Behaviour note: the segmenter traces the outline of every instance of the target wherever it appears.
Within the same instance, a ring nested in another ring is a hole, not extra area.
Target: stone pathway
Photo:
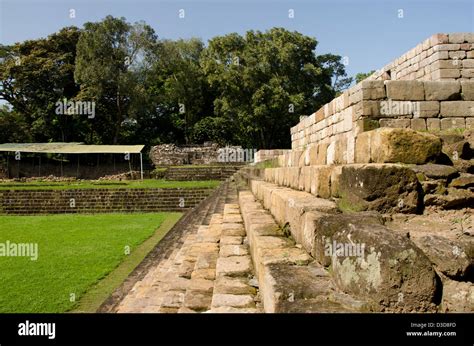
[[[183,235],[181,246],[174,249],[169,257],[152,266],[144,277],[136,283],[118,306],[116,312],[127,313],[147,312],[180,313],[209,312],[260,312],[256,284],[242,219],[237,201],[236,186],[229,182],[229,186],[220,197],[220,202],[224,208],[215,207],[212,214],[197,227],[197,231],[192,231]]]

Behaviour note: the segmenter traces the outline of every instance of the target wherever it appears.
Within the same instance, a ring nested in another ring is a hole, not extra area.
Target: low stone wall
[[[84,189],[62,190],[0,190],[0,214],[45,214],[68,213],[100,213],[123,212],[144,212],[177,211],[186,210],[195,206],[204,199],[212,192],[213,188],[174,189]]]
[[[207,143],[203,145],[197,145],[179,146],[172,144],[163,144],[152,147],[149,153],[149,157],[155,166],[166,165],[198,164],[208,164],[213,162],[217,162],[217,151],[220,147],[215,143]]]
[[[241,168],[244,166],[242,165],[226,165],[202,167],[194,167],[193,165],[189,165],[185,167],[164,167],[160,170],[156,171],[155,176],[160,179],[163,178],[167,180],[186,181],[215,180],[225,180]]]

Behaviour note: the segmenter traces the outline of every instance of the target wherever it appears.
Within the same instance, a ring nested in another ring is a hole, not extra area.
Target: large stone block
[[[441,130],[456,129],[460,129],[465,128],[466,125],[465,118],[459,117],[451,117],[449,118],[445,118],[440,120],[440,126]]]
[[[381,101],[377,101],[365,100],[361,102],[361,114],[362,116],[373,117],[377,117],[381,115],[382,115],[381,108]]]
[[[430,261],[423,252],[406,237],[402,236],[383,226],[377,217],[362,213],[356,214],[330,215],[315,220],[314,225],[316,233],[312,254],[321,263],[331,263],[331,273],[337,285],[345,292],[371,300],[391,310],[398,311],[431,311],[435,310],[436,296],[438,290],[436,276]]]
[[[304,234],[305,222],[304,214],[310,212],[337,213],[337,208],[335,203],[326,199],[316,198],[314,196],[304,193],[299,195],[294,194],[288,197],[286,217],[286,221],[290,226],[290,230],[296,242],[302,244],[306,249],[307,246]]]
[[[323,198],[329,198],[331,194],[330,189],[330,180],[332,167],[321,165],[319,166],[312,166],[310,181],[310,192],[314,195]]]
[[[380,127],[397,128],[410,128],[410,124],[411,125],[410,119],[384,119],[379,119]]]
[[[417,131],[425,131],[427,130],[426,121],[427,120],[419,118],[417,119],[411,119],[411,123],[410,127],[414,130]]]
[[[439,114],[440,107],[440,103],[437,101],[420,101],[413,104],[413,113],[415,118],[419,117],[423,118],[430,117],[437,117]]]
[[[464,281],[468,280],[468,276],[474,268],[473,258],[469,256],[469,251],[467,250],[462,242],[448,239],[437,235],[428,235],[420,237],[414,237],[413,241],[428,257],[435,265],[438,271],[451,278]]]
[[[365,80],[361,82],[362,98],[364,100],[373,100],[384,99],[386,96],[384,81],[380,80]]]
[[[428,118],[427,121],[427,130],[430,131],[440,131],[440,119],[434,119]]]
[[[474,101],[445,101],[441,103],[440,114],[442,117],[474,117]]]
[[[318,146],[318,152],[317,156],[316,161],[315,163],[311,163],[312,166],[314,164],[319,165],[324,165],[326,164],[327,150],[329,144],[327,143],[319,143]]]
[[[407,167],[393,164],[367,164],[363,165],[351,165],[343,166],[339,179],[339,187],[337,191],[332,191],[333,195],[337,194],[343,198],[340,204],[340,208],[346,208],[352,211],[369,210],[375,210],[383,212],[406,212],[413,213],[420,209],[422,202],[420,198],[421,188],[415,173]]]
[[[435,100],[442,101],[446,100],[459,99],[460,93],[460,83],[456,81],[424,81],[425,99],[428,100]]]
[[[408,100],[413,101],[420,100],[424,100],[424,87],[423,82],[419,81],[384,81],[386,87],[387,93],[387,98],[395,100]]]
[[[474,101],[474,81],[463,81],[461,82],[462,92],[462,96],[463,100],[470,101]]]
[[[443,292],[442,301],[441,305],[444,312],[467,312],[472,313],[474,310],[474,284],[470,282],[459,282],[447,279],[443,283]]]
[[[419,132],[410,129],[390,128],[381,128],[359,134],[356,141],[356,162],[362,163],[367,161],[367,150],[370,150],[370,162],[383,163],[402,163],[423,164],[437,157],[441,151],[441,141],[438,137],[431,134]]]

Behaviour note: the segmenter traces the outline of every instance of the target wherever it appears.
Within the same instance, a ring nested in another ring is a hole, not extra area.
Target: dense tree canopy
[[[317,40],[282,28],[274,28],[265,32],[249,31],[244,36],[234,33],[213,38],[206,45],[197,38],[173,41],[159,39],[151,27],[142,22],[131,24],[124,19],[108,16],[100,22],[86,23],[82,29],[67,27],[45,39],[31,40],[8,46],[0,46],[0,97],[11,105],[0,109],[0,142],[15,142],[80,141],[92,144],[143,143],[149,145],[161,143],[199,143],[210,140],[223,144],[231,144],[254,148],[283,148],[289,146],[289,128],[298,122],[300,115],[309,114],[332,98],[352,82],[347,76],[340,56],[330,54],[316,55]],[[93,115],[77,112],[81,105],[93,106]],[[76,105],[71,110],[61,112],[58,104]]]

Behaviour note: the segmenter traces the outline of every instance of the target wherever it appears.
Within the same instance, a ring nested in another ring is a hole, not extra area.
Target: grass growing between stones
[[[0,312],[63,312],[72,310],[83,311],[94,311],[102,302],[126,277],[180,217],[180,213],[148,213],[142,214],[59,215],[37,216],[0,216],[0,243],[38,243],[38,259],[33,260],[29,257],[0,256]]]
[[[355,202],[350,200],[345,193],[342,193],[340,197],[336,202],[337,206],[342,212],[347,213],[354,213],[364,211],[365,209],[364,205]]]
[[[130,188],[211,188],[217,187],[221,182],[217,180],[197,181],[170,181],[166,180],[144,179],[146,180],[118,181],[84,181],[62,182],[37,181],[21,183],[22,182],[13,182],[0,183],[0,190],[56,190],[79,189]]]

